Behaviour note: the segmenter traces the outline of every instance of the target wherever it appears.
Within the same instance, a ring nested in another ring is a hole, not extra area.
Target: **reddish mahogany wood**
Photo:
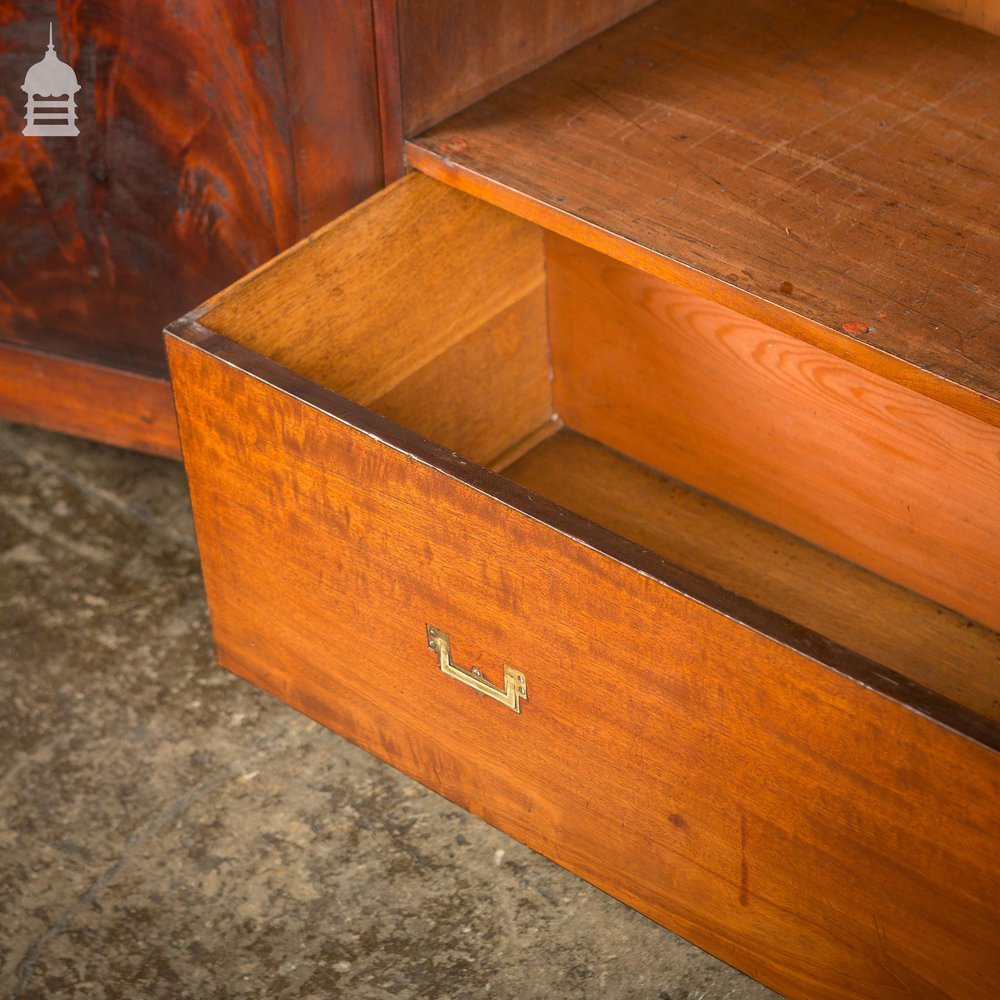
[[[181,457],[171,388],[166,380],[43,353],[16,346],[0,344],[0,418],[19,422],[35,424],[49,429],[90,438],[106,443],[176,459]]]
[[[402,97],[401,91],[399,37],[397,0],[373,0],[373,4],[379,108],[382,132],[382,153],[384,180],[387,185],[397,180],[403,175],[405,168],[403,148]]]
[[[226,665],[548,856],[791,997],[987,997],[1000,977],[1000,870],[996,863],[1000,825],[1000,732],[871,663],[662,560],[191,322],[177,325],[169,346],[183,443],[220,660]],[[524,671],[529,698],[519,716],[441,674],[424,635],[428,622],[451,634],[457,663],[480,666],[495,681],[505,661]]]
[[[295,171],[290,179],[275,177],[287,190],[274,190],[272,202],[293,198],[298,207],[297,224],[291,236],[277,234],[278,249],[283,249],[381,188],[385,174],[380,109],[380,83],[383,75],[388,86],[392,67],[379,71],[371,0],[270,0],[280,16],[280,65],[284,86],[275,103],[276,121],[258,124],[260,150],[270,141],[284,141],[285,155]],[[247,85],[259,85],[250,74]],[[261,262],[254,258],[249,267]]]
[[[164,324],[381,186],[383,174],[371,0],[231,0],[225,3],[191,0],[154,4],[107,0],[83,4],[18,0],[0,6],[0,181],[0,340],[154,375],[166,375],[161,331]],[[43,56],[51,17],[60,56],[75,67],[83,88],[78,96],[80,136],[75,139],[24,138],[21,82],[28,67]]]
[[[412,165],[628,263],[706,295],[741,312],[994,424],[1000,424],[1000,268],[1000,166],[994,109],[1000,105],[1000,39],[886,0],[816,0],[804,10],[780,0],[733,4],[722,0],[660,2],[432,129],[407,146]]]

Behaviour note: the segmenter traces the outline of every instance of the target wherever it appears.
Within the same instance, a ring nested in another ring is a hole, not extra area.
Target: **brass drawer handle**
[[[428,624],[426,627],[428,646],[437,653],[440,670],[447,675],[460,681],[481,694],[490,697],[520,714],[520,699],[527,700],[525,677],[508,664],[504,664],[504,688],[500,688],[488,681],[476,667],[466,670],[454,663],[451,656],[450,639],[448,634]]]

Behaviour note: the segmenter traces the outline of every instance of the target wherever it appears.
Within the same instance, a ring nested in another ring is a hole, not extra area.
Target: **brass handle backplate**
[[[467,670],[454,663],[451,656],[450,638],[448,634],[428,624],[426,628],[428,646],[437,654],[440,670],[447,675],[460,681],[482,695],[492,698],[516,712],[521,713],[520,700],[527,700],[525,676],[509,665],[504,663],[504,687],[500,688],[488,681],[476,667]]]

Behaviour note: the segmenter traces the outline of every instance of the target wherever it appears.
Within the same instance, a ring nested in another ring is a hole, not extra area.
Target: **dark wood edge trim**
[[[18,345],[0,343],[0,418],[177,460],[182,457],[170,380],[39,351]]]
[[[483,467],[470,462],[402,426],[300,376],[252,350],[210,330],[187,317],[171,325],[166,333],[267,385],[449,477],[691,599],[898,704],[1000,754],[1000,726],[898,673],[713,583]]]
[[[502,209],[621,262],[699,294],[749,318],[765,324],[993,426],[1000,427],[1000,400],[986,395],[824,325],[673,258],[664,255],[580,217],[548,204],[464,165],[411,139],[404,142],[407,166]]]
[[[376,76],[381,136],[384,183],[388,185],[402,176],[404,171],[402,100],[397,0],[373,0],[373,24],[375,44]]]

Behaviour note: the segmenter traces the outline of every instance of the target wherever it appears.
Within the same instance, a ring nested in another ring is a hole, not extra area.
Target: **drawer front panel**
[[[1000,809],[995,752],[942,726],[491,495],[486,475],[412,441],[387,424],[375,434],[357,407],[324,390],[304,391],[302,381],[246,350],[193,328],[185,340],[169,338],[169,353],[213,624],[222,663],[574,872],[784,993],[812,997],[981,996],[1000,976],[1000,880],[994,854]],[[502,689],[505,664],[526,680],[518,712],[444,671],[427,627],[447,634],[454,665]]]

